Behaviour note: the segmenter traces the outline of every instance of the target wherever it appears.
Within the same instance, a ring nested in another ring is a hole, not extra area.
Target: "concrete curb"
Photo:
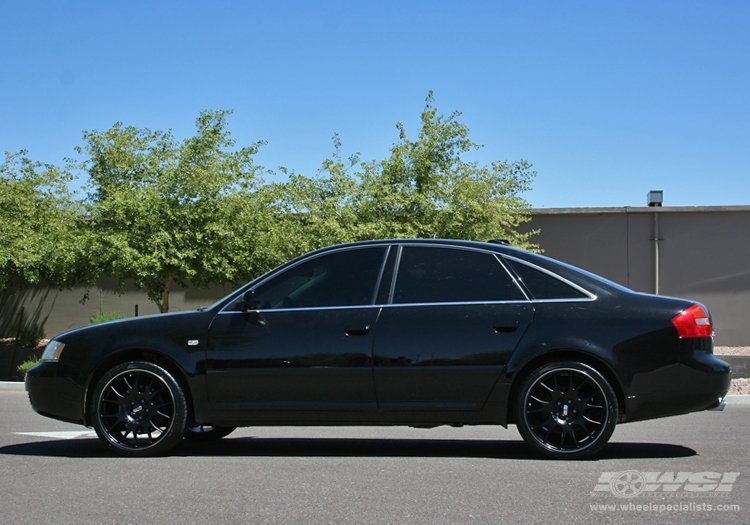
[[[732,379],[745,378],[750,378],[750,356],[742,356],[728,355],[730,356],[716,355],[717,358],[726,362],[731,366],[732,375],[731,375]]]
[[[25,391],[25,386],[24,382],[16,381],[0,381],[0,391]]]
[[[746,406],[750,405],[750,395],[727,395],[725,399],[727,405],[746,405]]]

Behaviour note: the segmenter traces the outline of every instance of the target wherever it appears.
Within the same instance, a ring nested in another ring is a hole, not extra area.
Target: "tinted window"
[[[346,250],[320,256],[297,265],[272,278],[255,289],[255,301],[258,308],[265,309],[364,305],[371,304],[386,249],[385,247],[376,247]]]
[[[560,280],[546,273],[533,268],[525,264],[509,260],[507,261],[519,278],[532,295],[533,299],[570,299],[589,298],[586,294]]]
[[[458,249],[431,247],[404,247],[399,265],[394,298],[394,303],[472,302],[520,300],[526,299],[507,272],[492,254]]]

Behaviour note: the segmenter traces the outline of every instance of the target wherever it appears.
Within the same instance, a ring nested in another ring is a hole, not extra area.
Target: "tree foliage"
[[[310,177],[280,168],[287,180],[270,184],[262,180],[263,169],[252,162],[262,142],[238,149],[227,128],[228,111],[203,111],[197,116],[195,135],[179,142],[170,131],[151,131],[117,123],[106,131],[83,132],[83,145],[75,149],[85,159],[62,168],[30,161],[24,152],[8,154],[0,169],[0,291],[13,282],[48,282],[60,286],[91,281],[103,273],[117,277],[121,291],[129,280],[142,288],[163,313],[169,311],[170,290],[190,284],[200,287],[245,281],[311,249],[343,242],[381,238],[455,238],[485,240],[501,237],[520,247],[537,248],[516,228],[530,218],[528,204],[523,198],[535,175],[527,161],[480,163],[468,159],[480,146],[469,138],[469,131],[455,111],[446,117],[439,114],[429,92],[415,138],[411,138],[403,124],[397,123],[398,138],[385,159],[362,162],[358,154],[343,158],[340,137],[334,134],[334,154],[323,162],[318,175]],[[88,175],[88,196],[85,203],[73,200],[65,185],[76,171]]]
[[[283,206],[289,219],[294,220],[312,247],[338,242],[379,238],[455,238],[481,240],[503,238],[520,247],[537,248],[528,241],[532,233],[523,234],[517,231],[518,226],[529,219],[529,205],[520,194],[529,190],[535,173],[527,161],[493,162],[488,167],[462,157],[481,147],[469,139],[469,129],[457,120],[461,113],[455,112],[446,118],[438,114],[431,92],[421,115],[421,125],[415,140],[411,140],[402,124],[398,123],[399,141],[391,148],[389,157],[383,160],[360,163],[357,154],[343,161],[338,136],[334,136],[335,155],[324,162],[318,176],[311,178],[292,174],[286,188]]]
[[[70,178],[69,174],[54,166],[30,160],[25,150],[15,153],[6,152],[4,161],[0,166],[0,291],[16,286],[44,281],[54,286],[63,287],[87,280],[90,276],[86,263],[88,238],[83,230],[81,209],[76,204],[66,186]]]
[[[163,312],[169,311],[169,294],[175,285],[185,287],[189,281],[198,287],[237,281],[255,273],[264,256],[254,257],[258,237],[253,235],[253,228],[268,228],[268,222],[261,217],[266,211],[254,201],[255,191],[260,184],[259,169],[252,160],[261,142],[233,151],[234,142],[226,128],[228,111],[203,111],[196,120],[196,135],[178,143],[170,132],[124,127],[120,122],[105,132],[84,132],[85,145],[76,150],[89,158],[77,167],[86,170],[89,177],[92,224],[97,240],[98,258],[105,262],[105,271],[118,278],[121,288],[128,279],[133,280]]]

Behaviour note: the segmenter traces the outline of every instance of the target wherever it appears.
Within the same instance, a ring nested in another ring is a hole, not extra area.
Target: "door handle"
[[[515,332],[518,328],[518,322],[514,323],[509,323],[497,324],[493,326],[493,330],[497,333],[510,333]]]
[[[369,326],[354,328],[345,328],[345,332],[347,336],[360,336],[367,335],[369,332],[370,326],[368,325]]]

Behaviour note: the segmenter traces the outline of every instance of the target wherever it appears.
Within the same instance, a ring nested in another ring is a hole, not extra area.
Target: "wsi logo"
[[[726,494],[731,492],[734,483],[740,474],[739,472],[642,472],[634,470],[617,472],[602,472],[592,494],[608,492],[619,498],[628,498],[655,493],[680,493],[684,496],[700,493],[710,493]]]

